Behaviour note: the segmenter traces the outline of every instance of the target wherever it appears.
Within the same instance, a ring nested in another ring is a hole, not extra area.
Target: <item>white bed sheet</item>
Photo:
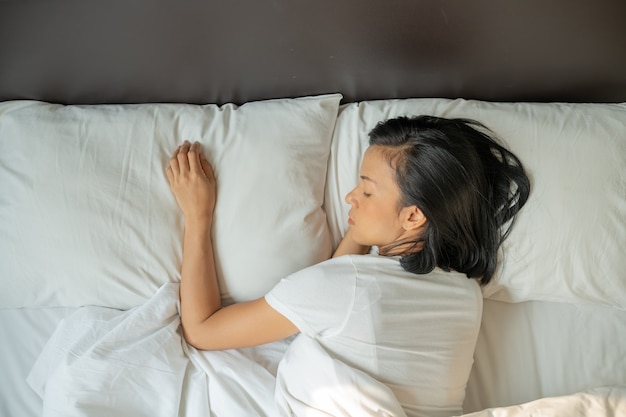
[[[602,306],[563,304],[548,302],[530,302],[515,304],[485,300],[484,320],[479,337],[474,368],[470,377],[465,405],[465,413],[483,411],[479,416],[529,416],[530,404],[523,407],[507,407],[546,397],[559,396],[553,399],[546,399],[532,406],[561,407],[575,401],[586,407],[597,406],[602,403],[618,416],[626,415],[626,410],[613,407],[609,400],[617,407],[624,407],[626,379],[626,312]],[[76,309],[70,308],[43,308],[39,309],[10,309],[0,310],[0,407],[0,415],[4,417],[40,417],[42,402],[25,380],[42,348],[60,321]],[[205,388],[203,374],[199,372],[191,375],[184,389],[187,396],[202,395]],[[184,402],[181,414],[188,413]],[[508,408],[492,409],[497,406]]]
[[[475,360],[468,384],[464,406],[465,413],[482,410],[488,407],[503,407],[532,401],[540,398],[570,395],[601,387],[626,386],[626,311],[602,305],[557,303],[540,301],[517,303],[484,300],[482,322],[475,353]],[[621,395],[626,395],[622,389]]]
[[[626,415],[626,387],[601,387],[569,395],[544,398],[519,405],[486,409],[478,412],[464,415],[463,417],[576,417],[622,417]]]
[[[43,400],[43,417],[91,417],[125,415],[158,417],[211,415],[217,417],[260,417],[291,416],[296,409],[298,416],[370,416],[407,417],[390,389],[370,376],[332,358],[312,339],[303,334],[295,338],[296,349],[290,349],[292,338],[251,348],[220,351],[199,351],[187,345],[182,338],[178,310],[178,284],[169,283],[162,286],[148,302],[127,312],[99,307],[85,307],[65,319],[53,334],[28,376],[28,383]]]
[[[46,342],[60,321],[76,309],[73,308],[22,308],[18,309],[0,309],[0,417],[32,417],[41,415],[41,400],[33,390],[27,385],[26,378]]]

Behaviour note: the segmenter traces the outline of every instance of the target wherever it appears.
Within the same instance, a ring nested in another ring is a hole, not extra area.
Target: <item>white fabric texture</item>
[[[485,300],[482,327],[478,339],[474,365],[468,384],[464,410],[467,414],[489,408],[511,406],[544,397],[565,396],[594,387],[626,385],[626,346],[623,342],[623,336],[626,332],[626,317],[623,311],[611,307],[544,302],[507,303]],[[42,402],[38,395],[26,384],[26,377],[59,321],[77,309],[59,308],[37,309],[0,309],[0,370],[0,416],[41,417]],[[201,366],[193,366],[187,373],[181,399],[181,416],[193,416],[186,403],[200,408],[198,398],[206,398],[207,379]],[[360,390],[351,390],[350,384],[341,384],[341,391],[320,391],[314,396],[293,388],[284,394],[291,403],[299,399],[310,406],[331,405],[342,395],[356,395]],[[333,375],[332,370],[313,366],[314,373],[304,373],[293,365],[283,377],[292,377],[303,382],[297,388],[306,389],[314,383],[313,376],[323,376],[331,382]],[[364,407],[372,407],[377,403],[368,398],[383,398],[380,388],[370,387]],[[267,353],[263,357],[279,357],[285,346],[271,346],[276,353]],[[275,369],[274,360],[257,359],[273,373]],[[258,358],[258,347],[251,352],[241,353]],[[299,353],[290,349],[286,357]],[[613,414],[619,416],[618,407]],[[307,365],[300,360],[299,366]],[[598,415],[613,415],[608,412]]]
[[[356,256],[349,255],[332,259],[293,274],[283,280],[265,296],[266,301],[275,309],[289,319],[307,336],[316,340],[329,355],[388,385],[409,416],[449,416],[461,413],[482,311],[482,300],[478,284],[459,273],[447,273],[438,269],[427,275],[415,275],[403,270],[398,259],[374,255]]]
[[[253,350],[211,351],[201,352],[187,346],[181,337],[178,310],[178,284],[166,284],[144,304],[126,312],[98,307],[84,307],[63,321],[44,349],[28,378],[29,384],[43,399],[43,417],[60,416],[87,416],[92,417],[116,415],[150,416],[154,417],[211,415],[224,416],[274,415],[273,395],[275,370],[288,345],[283,342]]]
[[[482,322],[474,357],[474,364],[467,387],[464,411],[468,413],[491,407],[501,407],[524,403],[545,397],[563,396],[602,386],[626,386],[626,311],[609,306],[599,305],[534,301],[511,303],[484,299]]]
[[[326,207],[334,243],[338,243],[346,228],[348,207],[343,198],[357,184],[360,161],[367,147],[368,133],[378,122],[394,117],[426,114],[451,118],[462,117],[478,120],[496,133],[505,145],[521,159],[531,177],[532,187],[531,194],[503,248],[504,261],[491,283],[484,290],[484,297],[509,302],[535,300],[606,304],[626,310],[626,257],[624,251],[626,234],[626,104],[507,103],[438,99],[374,100],[342,106],[334,133],[327,180]]]
[[[353,398],[343,398],[346,409],[360,410],[362,416],[380,416],[379,409],[397,410],[389,416],[403,416],[400,406],[384,385],[329,357],[323,350],[300,344],[289,357],[299,357],[299,361],[291,360],[280,364],[281,384],[276,385],[276,375],[279,363],[289,347],[290,339],[252,348],[221,351],[199,351],[189,346],[181,338],[178,311],[178,283],[166,284],[146,303],[126,312],[98,307],[84,307],[63,320],[47,344],[28,377],[28,382],[43,400],[43,417],[100,417],[115,415],[162,417],[195,417],[202,415],[218,417],[291,416],[291,408],[279,407],[275,404],[294,404],[294,395],[306,391],[312,382],[324,384],[318,379],[308,378],[308,372],[314,369],[317,376],[353,384]],[[308,405],[300,402],[298,416],[320,415],[317,403]],[[303,354],[309,368],[302,369]]]
[[[99,307],[85,307],[63,320],[47,344],[28,377],[29,384],[44,401],[42,417],[55,416],[105,416],[116,410],[125,412],[119,414],[139,416],[156,415],[177,415],[182,386],[188,362],[183,352],[178,328],[180,324],[176,303],[178,288],[175,283],[160,289],[155,296],[143,305],[127,312]]]
[[[66,106],[30,101],[0,102],[0,266],[0,307],[67,306],[95,305],[126,309],[145,302],[163,283],[179,280],[182,245],[182,216],[168,185],[164,170],[173,151],[184,139],[201,142],[219,183],[213,235],[222,298],[226,304],[261,297],[283,276],[327,258],[332,250],[323,205],[325,176],[331,136],[341,95],[334,95],[262,101],[236,106],[165,104]]]
[[[344,363],[331,358],[315,340],[301,333],[291,345],[279,366],[276,384],[276,403],[281,415],[288,416],[325,417],[331,416],[338,417],[368,416],[391,417],[407,417],[405,412],[390,389],[365,373],[349,367]]]
[[[556,397],[549,397],[518,405],[506,407],[495,407],[464,415],[463,417],[553,417],[560,416],[583,417],[622,417],[626,416],[626,386],[617,386],[613,387],[600,387],[573,394]]]
[[[60,321],[76,309],[70,308],[36,308],[31,309],[0,309],[0,370],[0,416],[41,417],[41,401],[37,394],[27,385],[26,378],[36,360]]]

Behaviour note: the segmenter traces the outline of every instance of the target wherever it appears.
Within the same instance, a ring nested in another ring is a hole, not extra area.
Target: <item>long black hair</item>
[[[530,182],[521,162],[516,156],[500,144],[493,133],[481,123],[467,119],[448,119],[430,116],[394,118],[380,123],[369,133],[370,145],[379,145],[386,148],[387,159],[396,172],[396,180],[401,192],[401,206],[418,206],[426,216],[427,222],[420,236],[400,258],[404,270],[419,274],[428,273],[436,267],[465,273],[468,278],[476,278],[483,285],[489,282],[496,270],[498,248],[510,232],[515,216],[527,200],[530,192]]]

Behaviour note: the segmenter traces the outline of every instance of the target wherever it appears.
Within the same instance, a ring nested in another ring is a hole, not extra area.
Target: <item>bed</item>
[[[61,322],[89,308],[108,318],[139,311],[161,296],[163,315],[176,311],[171,296],[180,277],[183,220],[166,183],[164,168],[171,151],[184,139],[202,141],[220,183],[214,237],[223,302],[258,298],[288,273],[328,258],[345,230],[348,208],[342,198],[356,180],[369,129],[387,117],[416,114],[474,118],[489,126],[522,160],[529,172],[534,189],[504,247],[496,280],[483,289],[483,318],[461,409],[456,415],[517,417],[541,415],[626,416],[626,52],[626,3],[618,0],[578,1],[347,1],[331,3],[294,1],[168,2],[93,2],[65,1],[0,1],[0,370],[0,416],[106,415],[102,409],[75,411],[76,401],[63,397],[63,388],[108,394],[107,399],[128,400],[128,415],[263,415],[273,401],[254,378],[273,372],[290,343],[206,356],[190,349],[167,356],[170,366],[145,383],[135,381],[123,390],[93,385],[89,376],[50,379],[42,351]],[[376,390],[329,390],[322,395],[332,415],[369,415],[362,409],[349,412],[344,403],[354,394],[374,416],[391,400]],[[288,391],[306,390],[307,372],[296,367]],[[152,370],[164,365],[150,338]],[[158,343],[176,343],[176,327],[167,321],[170,331]],[[237,372],[225,373],[215,364],[239,362]],[[155,334],[150,328],[132,327],[138,338]],[[208,393],[231,401],[207,403]],[[119,369],[130,369],[129,362],[118,361]],[[251,223],[257,239],[249,239]],[[257,205],[246,204],[252,194]]]

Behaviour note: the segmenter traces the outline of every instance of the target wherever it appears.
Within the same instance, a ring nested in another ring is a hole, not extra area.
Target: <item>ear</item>
[[[403,227],[406,231],[410,231],[417,230],[423,227],[426,223],[427,219],[423,212],[416,206],[408,206],[403,209],[404,212],[403,215],[405,218],[403,223]]]

